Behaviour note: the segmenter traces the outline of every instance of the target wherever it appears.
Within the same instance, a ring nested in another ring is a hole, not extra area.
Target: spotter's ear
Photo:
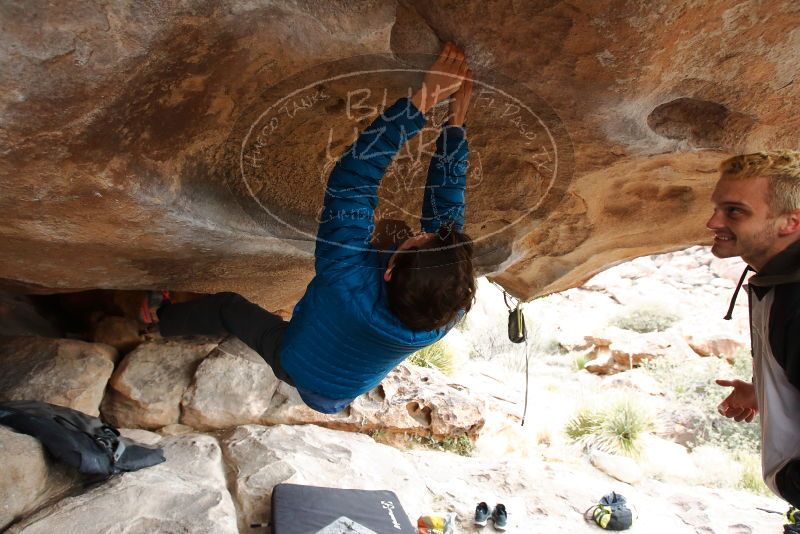
[[[780,236],[788,236],[800,233],[800,209],[798,210],[794,210],[784,215],[784,220],[778,230]]]

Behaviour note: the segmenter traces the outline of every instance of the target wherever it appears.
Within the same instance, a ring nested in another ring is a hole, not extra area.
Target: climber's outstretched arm
[[[323,208],[320,214],[315,255],[315,266],[318,276],[365,264],[374,222],[374,212],[378,203],[377,190],[385,171],[403,144],[419,132],[426,120],[424,113],[459,89],[467,70],[462,51],[448,43],[427,73],[421,86],[410,99],[403,98],[387,109],[365,129],[339,160],[331,173],[325,193]]]

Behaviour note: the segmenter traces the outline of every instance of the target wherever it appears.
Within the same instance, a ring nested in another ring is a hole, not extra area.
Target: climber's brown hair
[[[470,310],[475,296],[475,276],[472,263],[473,247],[471,239],[465,234],[454,230],[452,225],[445,225],[421,247],[414,247],[398,252],[394,260],[391,279],[387,282],[389,306],[391,310],[405,325],[414,330],[427,331],[442,327],[455,322],[461,310],[465,313]]]

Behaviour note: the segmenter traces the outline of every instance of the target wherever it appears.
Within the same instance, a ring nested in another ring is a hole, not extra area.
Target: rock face
[[[470,396],[468,392],[457,389],[445,383],[444,376],[439,371],[411,366],[400,365],[389,374],[376,389],[357,398],[346,410],[334,415],[323,415],[310,409],[304,404],[295,390],[284,385],[279,388],[271,407],[260,422],[268,424],[291,424],[314,423],[331,428],[361,432],[378,431],[394,434],[411,434],[440,438],[463,435],[475,439],[484,425],[483,404]]]
[[[144,342],[121,361],[109,382],[108,393],[102,403],[102,415],[115,426],[154,429],[179,424],[199,430],[225,429],[244,424],[301,424],[314,423],[333,428],[357,432],[382,431],[398,434],[413,434],[438,438],[462,435],[475,439],[483,426],[482,403],[446,383],[446,377],[437,371],[402,365],[392,371],[376,389],[361,396],[350,406],[338,414],[324,415],[306,407],[295,389],[278,381],[267,364],[253,351],[235,337],[223,341],[174,339]]]
[[[96,327],[93,337],[94,341],[98,343],[104,343],[112,346],[122,353],[127,353],[142,342],[137,322],[131,318],[109,316],[102,319]]]
[[[412,69],[431,61],[402,54],[435,53],[443,40],[464,45],[479,84],[470,118],[472,157],[467,231],[476,239],[479,267],[520,297],[530,297],[578,285],[605,266],[639,255],[680,248],[708,240],[703,224],[719,160],[734,152],[794,146],[800,86],[792,84],[800,48],[797,43],[798,4],[790,0],[757,1],[537,1],[492,8],[481,2],[441,1],[303,3],[214,1],[191,5],[173,0],[140,6],[86,2],[69,3],[5,2],[0,10],[4,31],[0,44],[0,152],[0,278],[7,287],[44,292],[100,287],[125,289],[166,287],[204,292],[234,289],[272,309],[291,307],[312,275],[313,230],[330,164],[386,99],[392,101],[421,79]],[[426,157],[397,165],[398,179],[384,185],[380,217],[415,223]],[[411,152],[422,154],[435,133],[431,129]]]
[[[639,366],[644,362],[670,354],[684,355],[690,348],[681,336],[671,332],[649,332],[640,334],[614,327],[610,327],[600,336],[587,336],[586,340],[592,346],[587,352],[587,356],[590,360],[585,367],[588,371],[598,374],[613,374],[632,369]]]
[[[109,390],[103,402],[102,410],[105,418],[114,425],[120,427],[139,427],[147,429],[153,429],[179,422],[181,398],[191,382],[194,372],[200,361],[204,358],[217,346],[218,342],[197,340],[199,341],[174,341],[152,342],[142,344],[124,358],[115,371],[109,383]]]
[[[110,346],[73,340],[30,337],[0,338],[0,368],[4,369],[0,377],[0,400],[38,400],[75,409],[97,417],[107,383],[113,371],[117,352]]]
[[[13,521],[31,512],[52,498],[56,498],[81,481],[79,476],[63,466],[51,465],[43,448],[35,438],[15,432],[0,425],[0,463],[3,467],[3,475],[0,479],[0,529],[3,529]]]
[[[64,498],[57,503],[30,516],[9,528],[8,533],[47,533],[63,531],[66,524],[71,532],[106,532],[110,531],[143,532],[204,532],[237,533],[235,506],[227,489],[219,445],[213,437],[195,434],[176,438],[165,438],[158,443],[165,451],[167,462],[150,468],[116,477],[81,494]]]
[[[252,523],[263,523],[269,520],[272,487],[281,482],[359,489],[383,489],[390,487],[401,496],[402,503],[409,511],[422,509],[421,494],[415,484],[413,464],[394,448],[377,444],[365,435],[343,433],[310,425],[265,427],[249,425],[237,428],[223,439],[223,451],[229,464],[237,466],[233,490],[243,515],[240,525],[242,529]]]
[[[181,423],[200,429],[210,429],[223,428],[259,421],[262,415],[269,407],[274,393],[279,383],[269,366],[264,363],[260,356],[237,339],[233,338],[221,344],[201,362],[194,374],[192,383],[183,396],[181,403],[182,410]]]

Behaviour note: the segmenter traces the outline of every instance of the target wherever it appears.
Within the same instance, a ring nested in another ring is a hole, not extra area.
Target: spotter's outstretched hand
[[[718,411],[721,415],[731,418],[738,422],[744,421],[750,423],[758,412],[758,408],[754,386],[750,383],[739,380],[725,380],[719,379],[715,382],[722,387],[734,387],[733,391],[719,404]]]

